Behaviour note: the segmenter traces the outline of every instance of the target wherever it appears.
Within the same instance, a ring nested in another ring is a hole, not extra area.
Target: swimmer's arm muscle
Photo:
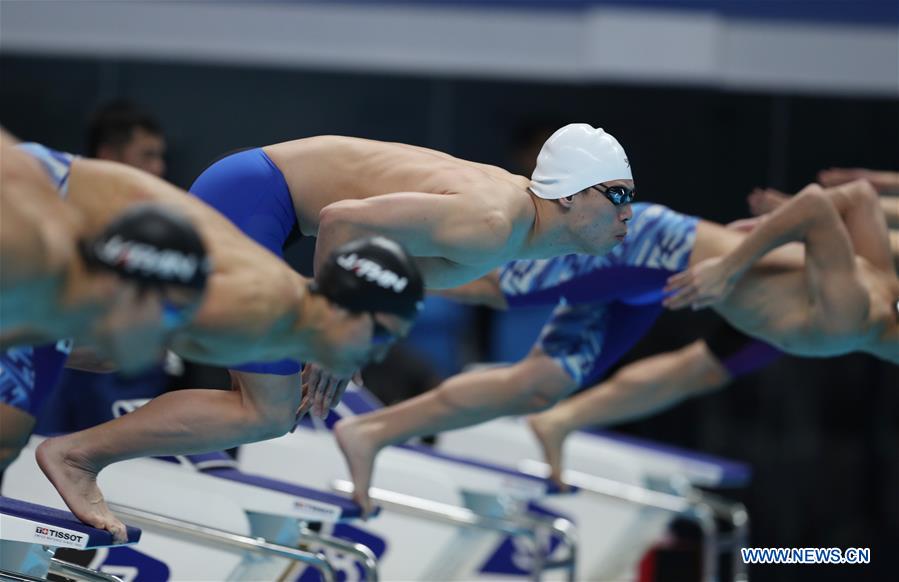
[[[382,235],[401,243],[412,256],[445,262],[444,268],[453,263],[464,265],[479,265],[503,247],[511,229],[507,220],[497,211],[482,208],[469,197],[459,194],[442,195],[414,192],[403,192],[383,195],[361,200],[344,200],[328,205],[321,211],[315,254],[316,273],[327,257],[340,245],[360,237]],[[426,284],[432,284],[425,269]]]

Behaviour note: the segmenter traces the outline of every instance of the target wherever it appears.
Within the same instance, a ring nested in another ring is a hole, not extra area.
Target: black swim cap
[[[408,319],[414,318],[421,307],[424,293],[424,283],[418,268],[403,248],[397,242],[378,236],[358,240],[345,244],[336,249],[322,267],[311,287],[311,291],[319,293],[332,302],[352,312],[380,312],[392,314]]]
[[[88,266],[109,270],[126,279],[133,280],[145,286],[177,286],[200,290],[204,289],[210,266],[205,247],[194,226],[181,214],[154,204],[148,203],[132,206],[115,219],[95,238],[82,242],[79,246],[82,255]]]

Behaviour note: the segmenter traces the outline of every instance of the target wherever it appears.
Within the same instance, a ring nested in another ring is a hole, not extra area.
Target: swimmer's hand
[[[670,277],[664,290],[667,296],[662,303],[668,309],[677,310],[689,306],[694,310],[702,309],[725,299],[733,289],[739,277],[739,273],[734,272],[721,257],[713,257],[700,262],[689,269]]]
[[[334,374],[313,363],[306,363],[301,374],[302,382],[303,398],[298,413],[298,422],[304,413],[310,410],[312,415],[324,419],[328,416],[329,411],[339,403],[351,379],[361,384],[361,378],[358,372],[350,377]]]

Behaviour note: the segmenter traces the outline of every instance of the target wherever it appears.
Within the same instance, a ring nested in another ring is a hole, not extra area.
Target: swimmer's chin
[[[623,237],[616,237],[592,244],[583,246],[578,252],[587,255],[598,256],[602,256],[609,253],[623,241]]]
[[[624,241],[625,235],[618,235],[613,240],[606,244],[604,248],[599,252],[594,254],[603,255],[608,253],[618,246]]]

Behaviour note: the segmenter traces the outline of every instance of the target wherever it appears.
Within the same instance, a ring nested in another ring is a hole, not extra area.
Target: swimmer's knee
[[[533,353],[511,370],[509,381],[519,386],[523,408],[522,413],[537,413],[552,407],[578,387],[577,383],[553,360],[541,352]]]
[[[540,391],[538,391],[531,394],[526,413],[537,413],[545,411],[555,406],[562,398],[561,392],[552,394],[547,394]]]
[[[693,396],[712,392],[724,387],[734,379],[726,364],[715,355],[704,341],[698,341],[680,349],[686,361],[692,362],[693,378],[684,391],[686,395]]]
[[[267,407],[260,409],[256,409],[249,413],[250,417],[247,422],[248,432],[251,432],[251,438],[255,441],[259,441],[272,439],[280,437],[286,434],[294,427],[296,419],[296,411],[288,408]]]

